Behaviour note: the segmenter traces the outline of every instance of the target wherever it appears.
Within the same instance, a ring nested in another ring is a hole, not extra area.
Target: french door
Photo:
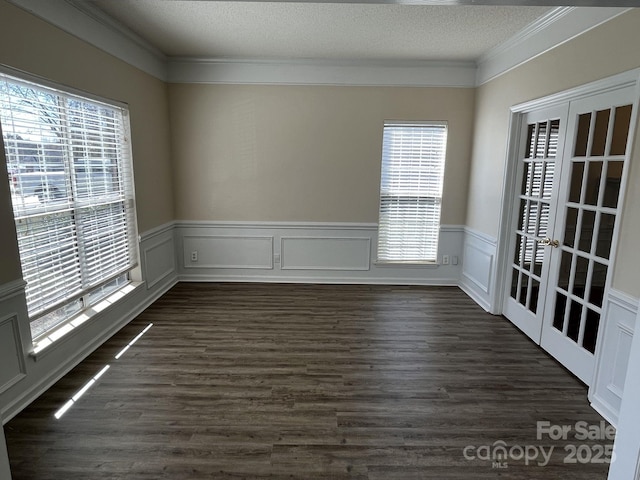
[[[512,262],[508,276],[508,290],[503,311],[510,320],[584,382],[590,384],[594,366],[594,357],[608,276],[613,260],[611,256],[623,174],[627,157],[635,88],[627,87],[574,101],[561,106],[524,115],[520,141],[518,177],[521,187],[516,195],[510,251]]]

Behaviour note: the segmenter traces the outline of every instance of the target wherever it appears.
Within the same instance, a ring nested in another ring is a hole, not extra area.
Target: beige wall
[[[449,135],[442,216],[443,224],[463,224],[466,214],[467,188],[475,89],[440,88],[202,85],[171,84],[169,88],[172,141],[175,181],[176,217],[183,220],[349,222],[377,222],[383,123],[385,119],[408,120],[445,120],[449,122]]]
[[[174,219],[169,139],[169,128],[166,84],[13,6],[4,1],[0,0],[0,17],[2,24],[0,31],[0,63],[110,99],[128,103],[130,107],[135,182],[139,230],[142,232]],[[21,277],[7,182],[0,180],[0,284]]]
[[[511,106],[626,71],[640,66],[640,9],[635,9],[556,48],[547,53],[480,87],[477,92],[474,143],[469,189],[468,211],[466,223],[470,227],[492,236],[497,236],[500,218],[500,210],[510,110]],[[637,246],[640,242],[640,190],[628,188],[622,220],[622,237],[614,277],[614,287],[635,296],[640,296],[640,284],[637,280],[638,262],[629,259],[637,259]],[[636,147],[633,154],[628,186],[640,184],[640,150]]]

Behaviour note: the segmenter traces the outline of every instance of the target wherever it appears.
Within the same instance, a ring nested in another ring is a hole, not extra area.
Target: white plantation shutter
[[[137,262],[134,201],[129,136],[128,112],[126,107],[113,105],[0,73],[0,118],[23,273],[26,283],[27,308],[32,321],[79,299],[132,269]]]
[[[421,124],[401,123],[385,123],[384,127],[378,239],[378,262],[435,262],[437,258],[439,230],[447,135],[447,125],[440,123]]]

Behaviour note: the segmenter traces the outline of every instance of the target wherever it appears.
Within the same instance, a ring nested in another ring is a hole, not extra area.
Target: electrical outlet
[[[458,265],[459,261],[458,256],[453,256],[452,255],[451,260],[452,265]]]
[[[281,261],[281,255],[279,254],[274,254],[274,263],[279,264]]]
[[[449,255],[443,255],[442,258],[442,264],[445,265],[449,265],[450,261],[450,259]]]
[[[197,262],[198,260],[198,252],[196,251],[192,251],[191,254],[191,261],[193,262]]]

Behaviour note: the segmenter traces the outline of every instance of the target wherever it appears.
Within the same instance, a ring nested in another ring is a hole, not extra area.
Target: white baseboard
[[[635,332],[639,306],[639,300],[614,289],[610,289],[604,302],[602,318],[599,333],[598,347],[596,353],[596,366],[592,383],[589,392],[589,399],[593,408],[597,411],[613,425],[617,425],[624,390],[628,364],[633,336]]]
[[[494,291],[496,279],[495,263],[497,248],[497,239],[467,227],[465,230],[463,252],[463,266],[460,277],[460,288],[485,310],[492,313],[497,306],[493,305]]]
[[[375,262],[377,243],[377,224],[331,223],[310,223],[194,222],[182,221],[176,223],[176,244],[178,251],[178,276],[181,281],[209,281],[319,283],[401,284],[414,285],[457,285],[462,265],[462,242],[465,229],[461,226],[441,226],[439,256],[448,255],[451,260],[457,259],[457,264],[401,265],[382,265]]]

